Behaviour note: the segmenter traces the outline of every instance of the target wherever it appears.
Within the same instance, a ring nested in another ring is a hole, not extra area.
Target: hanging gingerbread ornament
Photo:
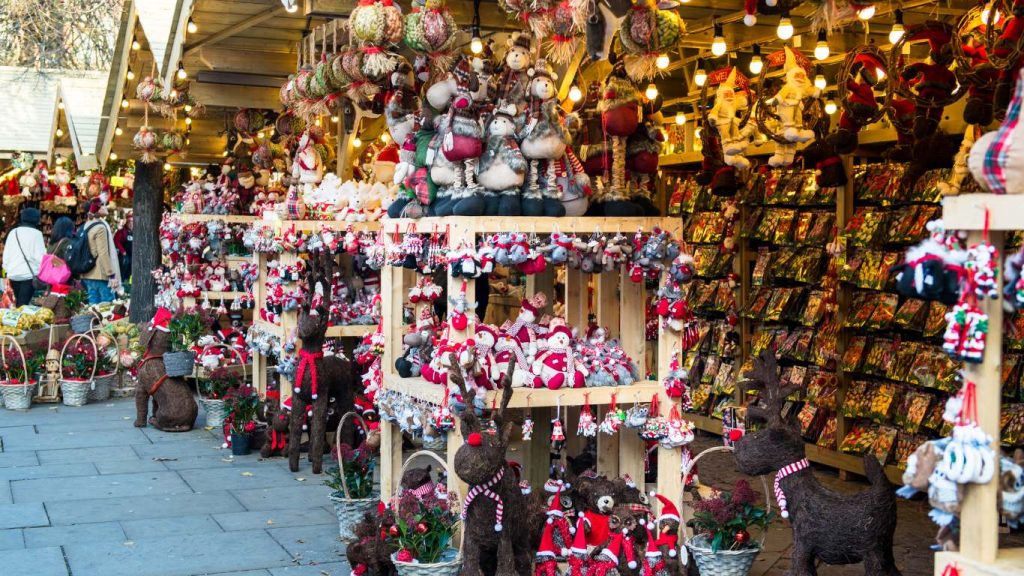
[[[624,61],[627,73],[633,80],[646,82],[654,78],[659,71],[656,62],[659,55],[669,52],[678,44],[681,34],[685,32],[685,26],[682,20],[674,10],[660,10],[654,0],[635,0],[632,7],[628,10],[620,25],[619,37],[626,53]]]

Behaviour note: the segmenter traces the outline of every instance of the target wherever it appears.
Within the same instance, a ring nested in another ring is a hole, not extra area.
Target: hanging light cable
[[[480,34],[480,0],[473,0],[473,18],[470,29],[471,31],[471,38],[470,49],[473,54],[480,54],[483,50],[483,43]]]

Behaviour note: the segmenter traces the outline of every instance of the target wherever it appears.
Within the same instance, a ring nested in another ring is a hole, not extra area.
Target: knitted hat
[[[550,524],[553,523],[553,519],[557,517],[560,518],[564,517],[564,513],[562,509],[560,500],[561,488],[560,486],[554,497],[546,514],[548,518],[546,523]]]
[[[663,520],[673,520],[677,522],[681,522],[681,518],[677,509],[673,502],[663,495],[654,493],[652,491],[651,495],[659,500],[662,505],[661,513],[657,518],[658,523]]]
[[[40,211],[36,208],[28,207],[21,210],[20,215],[20,222],[27,225],[38,226],[40,222]]]
[[[572,340],[572,332],[567,326],[563,325],[556,325],[552,327],[548,333],[548,338],[556,334],[563,334]]]
[[[513,38],[512,47],[518,47],[530,51],[531,47],[531,36],[527,33],[520,33]]]
[[[545,77],[553,80],[557,80],[558,76],[554,71],[546,59],[539,59],[530,71],[531,78]]]
[[[746,26],[754,26],[757,21],[757,0],[744,0],[744,10],[745,14],[743,18],[743,21]]]

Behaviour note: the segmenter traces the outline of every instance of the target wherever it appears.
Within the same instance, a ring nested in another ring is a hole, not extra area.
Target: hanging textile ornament
[[[999,273],[997,261],[999,257],[997,249],[987,240],[968,249],[968,259],[965,266],[972,278],[975,294],[980,298],[997,298],[999,294],[996,281]]]
[[[962,298],[960,302],[953,306],[945,315],[947,326],[943,339],[943,349],[949,356],[955,360],[976,363],[982,362],[988,329],[988,315],[981,311],[974,302]]]
[[[403,42],[410,50],[425,57],[434,74],[447,71],[452,62],[458,40],[458,27],[444,0],[414,0],[410,13],[405,16]]]
[[[943,459],[936,470],[950,480],[961,484],[970,483],[985,484],[991,480],[995,472],[995,454],[992,448],[992,438],[981,429],[977,422],[977,395],[975,382],[965,381],[961,391],[947,401],[946,412],[956,411],[957,413],[951,439],[943,452]]]
[[[167,154],[178,154],[185,148],[185,138],[180,132],[172,130],[164,133],[160,139],[160,148]]]
[[[595,437],[597,433],[598,427],[596,420],[592,412],[589,401],[589,393],[584,393],[584,404],[580,412],[577,433],[578,436],[585,437]]]
[[[643,425],[639,432],[640,437],[646,440],[655,441],[659,441],[668,434],[668,428],[666,420],[660,413],[659,393],[654,393],[652,397],[647,413],[647,417]]]
[[[528,395],[526,400],[527,404],[527,408],[522,425],[522,440],[527,441],[532,440],[535,424],[532,418],[532,413],[530,409],[530,396]]]
[[[553,9],[553,0],[499,0],[499,4],[509,16],[516,20],[523,22],[536,38],[545,38],[551,31],[551,17]]]
[[[613,435],[618,432],[622,424],[616,402],[616,394],[613,393],[606,413],[599,426],[599,430],[603,433],[609,435]]]
[[[664,381],[666,393],[670,398],[677,398],[681,400],[683,410],[688,410],[691,406],[691,402],[687,382],[688,373],[686,369],[681,367],[679,356],[679,352],[674,352],[669,367],[669,373]]]
[[[157,161],[157,149],[158,135],[147,126],[142,126],[133,138],[133,145],[136,150],[140,152],[140,161],[144,163],[152,163]]]
[[[573,0],[561,0],[552,8],[551,17],[551,36],[546,44],[548,60],[558,64],[564,64],[568,63],[579,46],[578,40],[582,37],[582,29],[578,22],[578,10]]]
[[[638,405],[635,401],[633,405],[626,411],[624,423],[626,427],[636,430],[642,430],[645,424],[649,414],[649,407],[644,405]]]
[[[449,407],[449,394],[442,394],[442,404],[434,410],[431,416],[431,420],[434,428],[440,432],[447,432],[455,429],[455,419]]]
[[[620,25],[619,36],[626,54],[624,59],[625,69],[630,78],[639,82],[645,82],[654,78],[659,71],[656,62],[659,55],[671,51],[678,43],[681,35],[685,30],[685,25],[674,10],[658,10],[656,1],[648,0],[635,0],[634,4],[627,12]]]
[[[160,83],[151,76],[147,76],[141,81],[139,83],[136,89],[136,96],[141,100],[148,103],[151,102],[159,96],[161,92]]]
[[[694,440],[694,425],[692,422],[682,419],[678,405],[673,403],[666,424],[666,435],[660,439],[660,444],[666,448],[675,448],[687,445]]]
[[[556,411],[555,418],[551,420],[552,428],[550,439],[550,452],[554,454],[561,453],[565,446],[565,442],[564,425],[561,419],[560,412],[560,396],[556,401]]]

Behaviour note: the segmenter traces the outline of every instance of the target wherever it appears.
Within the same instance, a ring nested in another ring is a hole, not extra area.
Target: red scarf
[[[305,372],[308,366],[310,371],[311,385],[310,390],[312,399],[316,400],[318,396],[317,392],[318,388],[318,377],[316,365],[316,360],[324,358],[324,354],[322,351],[312,352],[305,350],[299,350],[300,361],[297,369],[296,380],[296,389],[300,388],[303,382]]]

